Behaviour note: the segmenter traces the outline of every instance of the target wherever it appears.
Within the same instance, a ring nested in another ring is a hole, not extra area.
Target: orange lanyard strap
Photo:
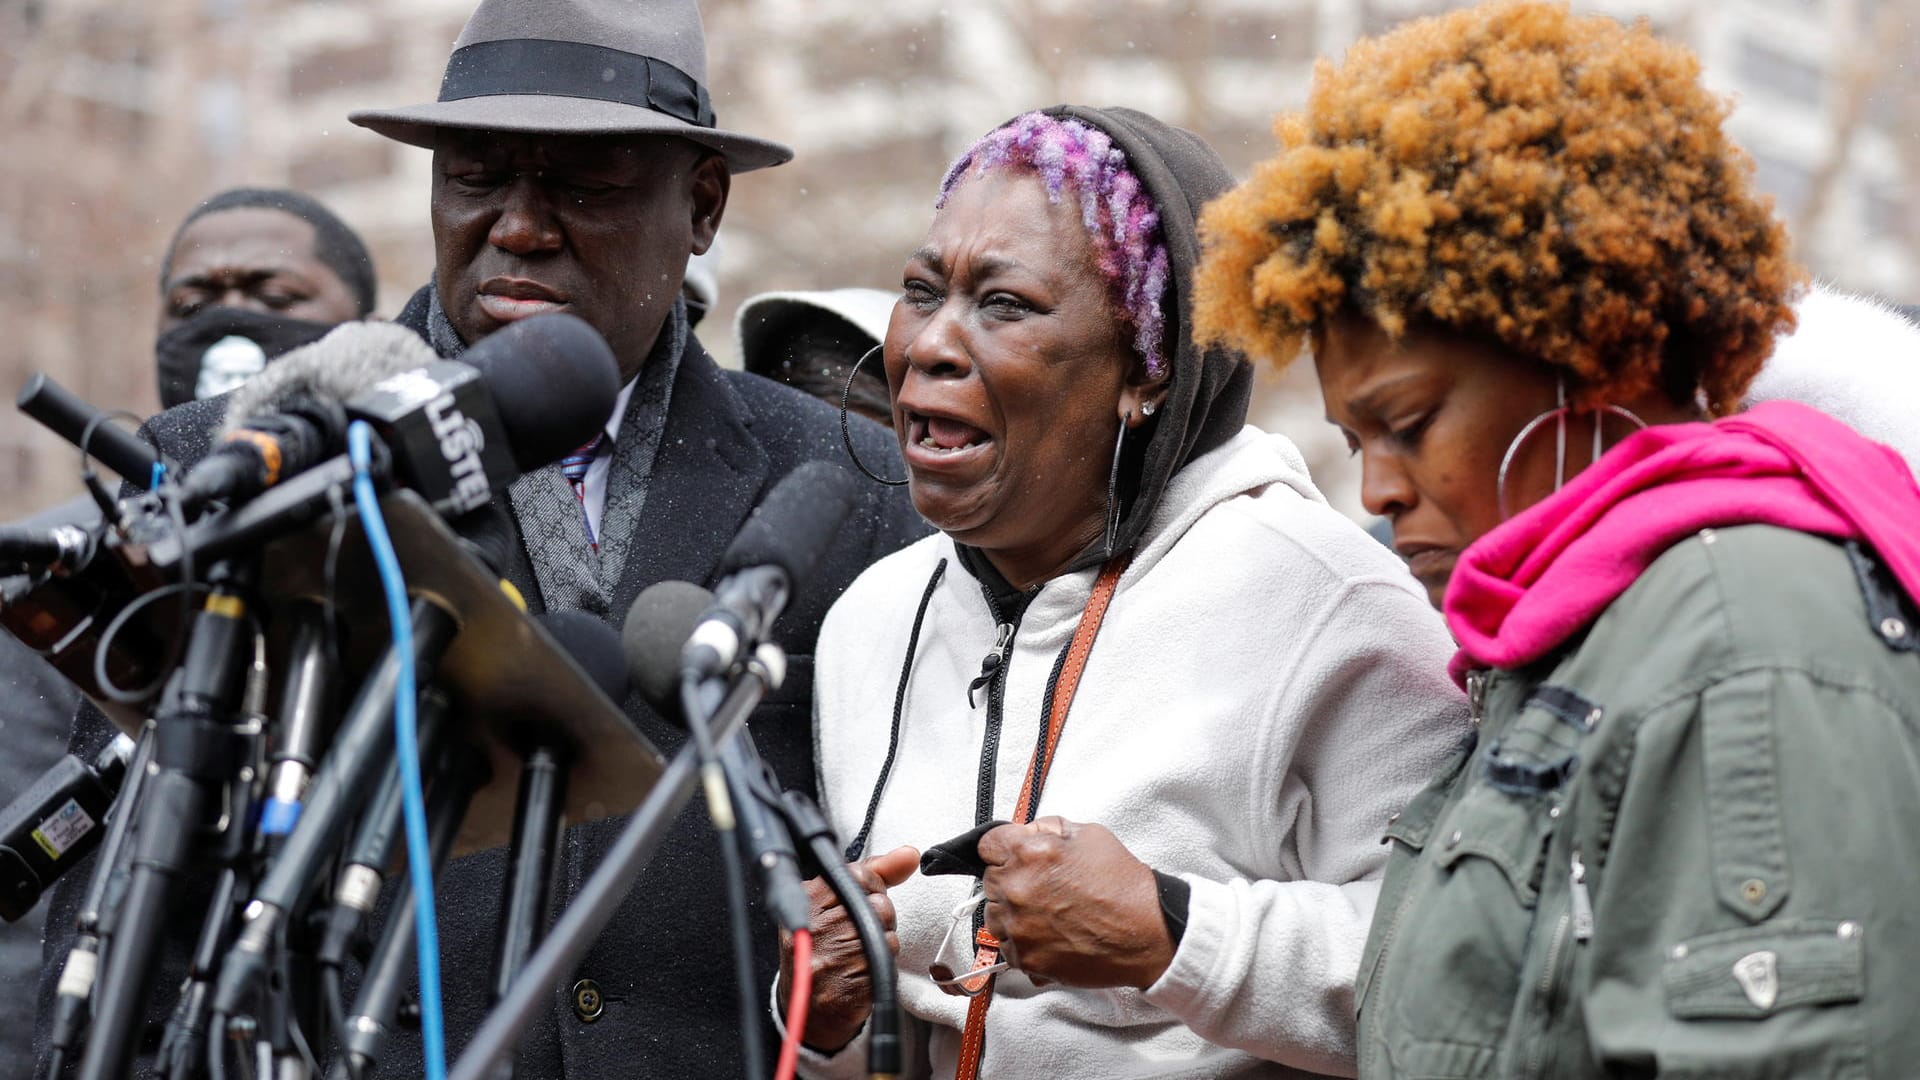
[[[1055,689],[1045,737],[1035,750],[1035,759],[1030,762],[1013,818],[1017,823],[1031,820],[1037,782],[1043,785],[1093,644],[1130,557],[1124,554],[1107,562],[1100,572],[1072,640]],[[970,999],[960,1052],[956,1080],[976,1080],[984,1045],[986,1013],[995,988],[991,980],[983,991]],[[983,928],[976,933],[976,969],[998,962],[998,942]]]

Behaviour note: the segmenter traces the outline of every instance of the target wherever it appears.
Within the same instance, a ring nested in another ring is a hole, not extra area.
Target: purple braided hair
[[[1164,346],[1165,315],[1161,302],[1169,277],[1169,257],[1161,234],[1159,213],[1149,192],[1128,166],[1125,156],[1107,133],[1080,120],[1050,116],[1038,111],[1024,114],[983,137],[953,163],[942,181],[935,209],[942,207],[971,167],[976,176],[1002,166],[1028,170],[1042,179],[1053,203],[1069,190],[1079,203],[1084,224],[1093,243],[1098,270],[1107,283],[1117,309],[1134,328],[1134,347],[1144,360],[1150,377],[1161,378],[1168,370]]]

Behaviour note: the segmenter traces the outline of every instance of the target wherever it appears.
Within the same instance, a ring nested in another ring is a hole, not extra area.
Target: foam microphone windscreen
[[[778,566],[787,572],[791,593],[802,592],[818,560],[826,552],[859,498],[859,490],[850,471],[828,462],[815,460],[801,465],[783,477],[755,508],[721,559],[718,572],[721,577],[752,566]]]
[[[679,705],[680,660],[683,646],[715,599],[711,591],[684,581],[660,581],[642,592],[629,610],[621,637],[627,672],[635,688],[659,716],[677,723],[681,715]]]
[[[629,681],[619,638],[608,624],[584,612],[569,610],[542,613],[536,617],[541,626],[613,703],[620,704],[628,694]]]
[[[600,433],[615,407],[620,387],[619,367],[606,341],[589,324],[572,315],[554,312],[509,323],[460,354],[459,360],[478,369],[487,383],[519,469],[525,473],[559,460]]]
[[[299,396],[343,404],[382,380],[399,373],[424,367],[439,359],[432,348],[413,331],[390,322],[346,322],[313,343],[291,351],[237,388],[229,400],[222,435],[229,435],[255,417],[276,412]]]

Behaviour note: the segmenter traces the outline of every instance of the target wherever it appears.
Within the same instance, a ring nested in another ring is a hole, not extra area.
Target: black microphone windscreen
[[[495,575],[505,576],[517,560],[521,547],[520,534],[499,499],[450,520],[447,525],[462,539],[471,544],[475,552]]]
[[[250,419],[280,410],[297,397],[344,403],[392,375],[424,367],[439,359],[431,347],[414,332],[398,324],[382,322],[346,322],[313,343],[291,351],[234,391],[228,403],[222,436],[244,427]]]
[[[620,387],[618,364],[605,340],[583,320],[562,312],[513,321],[461,353],[459,360],[480,370],[493,396],[497,412],[521,471],[528,472],[559,460],[600,433],[615,407]]]
[[[540,613],[537,617],[539,623],[561,648],[594,682],[609,699],[617,705],[625,699],[629,688],[628,672],[622,655],[621,641],[609,625],[582,611],[566,610]]]
[[[679,688],[682,648],[714,600],[712,592],[684,581],[661,581],[643,591],[628,611],[622,636],[627,673],[644,700],[664,719],[680,723]]]
[[[752,512],[719,562],[720,577],[751,567],[773,565],[787,571],[791,593],[801,593],[820,557],[825,553],[858,499],[859,491],[850,471],[818,459],[801,465],[783,477]]]

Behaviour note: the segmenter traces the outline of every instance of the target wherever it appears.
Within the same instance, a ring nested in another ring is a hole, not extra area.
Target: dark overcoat
[[[741,1076],[739,1027],[725,914],[723,871],[713,830],[697,805],[675,823],[618,913],[529,1034],[522,1051],[522,1079]],[[638,528],[611,599],[616,631],[637,594],[657,581],[682,580],[713,586],[717,561],[748,514],[780,478],[803,463],[820,459],[847,465],[837,410],[769,379],[719,367],[691,335],[669,398],[669,413]],[[760,752],[786,786],[810,792],[815,788],[811,726],[812,650],[821,619],[849,583],[872,562],[929,531],[901,489],[871,484],[809,584],[793,597],[774,634],[791,661],[785,683],[748,721]],[[438,902],[449,1057],[456,1056],[485,1017],[506,853],[498,849],[455,860],[441,875]],[[223,398],[186,404],[152,418],[144,429],[164,452],[185,467],[205,456],[224,411]],[[47,1008],[90,866],[63,877],[52,901],[36,1046],[44,1046]],[[625,818],[572,827],[564,843],[557,903],[563,904],[595,869]],[[904,474],[894,437],[881,426],[855,417],[850,430],[862,459],[884,475]],[[424,1074],[418,1033],[403,1030],[390,1045],[377,1075],[416,1078]],[[684,733],[654,715],[635,693],[624,706],[645,736],[668,755],[683,745]],[[157,1031],[172,1007],[188,940],[174,943],[152,1007],[151,1030]],[[769,986],[777,963],[774,930],[755,904],[756,976]],[[515,544],[503,572],[539,611],[539,590],[523,545]],[[603,1012],[590,1022],[576,1009],[571,987],[590,979],[604,1000]],[[75,730],[75,745],[101,745],[109,735],[98,719]],[[424,289],[398,320],[424,333]],[[768,1046],[778,1049],[764,1009],[746,1020],[764,1027]],[[198,918],[175,920],[190,937]]]

